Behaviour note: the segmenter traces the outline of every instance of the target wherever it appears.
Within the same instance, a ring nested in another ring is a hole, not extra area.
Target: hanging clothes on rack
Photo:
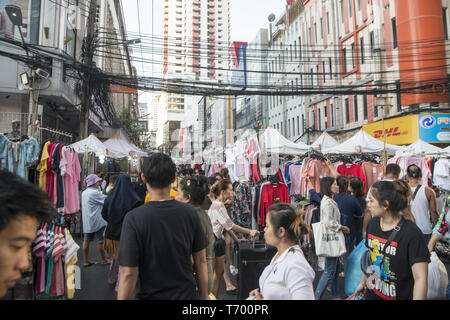
[[[34,265],[35,281],[35,292],[46,298],[49,296],[63,298],[66,294],[69,299],[73,298],[75,289],[74,276],[74,266],[77,261],[77,252],[80,247],[76,243],[73,239],[68,229],[56,222],[48,224],[41,224],[37,234],[37,237],[33,243],[32,247],[32,251],[35,261]]]
[[[28,180],[28,171],[26,167],[38,160],[40,148],[35,138],[29,138],[22,141],[13,142],[9,138],[2,134],[0,134],[0,168],[4,168],[11,172],[15,173],[24,179]]]
[[[349,163],[348,163],[340,165],[337,169],[337,172],[342,175],[344,175],[348,177],[359,177],[363,181],[364,189],[366,186],[366,177],[362,168],[361,165],[357,164]]]
[[[252,212],[252,198],[250,186],[246,183],[240,183],[236,182],[234,185],[234,190],[233,203],[231,209],[233,223],[246,228],[251,228],[252,226],[251,216]]]

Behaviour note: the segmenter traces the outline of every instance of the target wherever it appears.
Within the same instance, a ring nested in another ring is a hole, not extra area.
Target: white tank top
[[[427,235],[432,233],[432,226],[430,221],[429,204],[425,191],[425,186],[422,185],[417,193],[416,197],[411,203],[411,209],[416,221],[416,224],[422,232],[423,234]],[[412,188],[413,195],[417,187]]]

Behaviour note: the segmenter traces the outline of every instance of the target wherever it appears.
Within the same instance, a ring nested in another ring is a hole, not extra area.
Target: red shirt
[[[269,206],[275,203],[290,203],[288,188],[286,184],[282,183],[278,184],[269,184],[263,185],[261,192],[261,213],[260,211],[261,224],[264,228],[265,224],[265,220],[268,210]]]
[[[337,169],[338,173],[349,177],[355,176],[356,177],[360,177],[362,180],[365,188],[366,182],[366,178],[364,174],[363,170],[361,166],[357,164],[343,164],[345,165],[340,165]]]

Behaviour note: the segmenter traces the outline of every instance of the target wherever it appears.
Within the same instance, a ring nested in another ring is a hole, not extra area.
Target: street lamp
[[[13,24],[13,25],[18,27],[19,31],[22,41],[22,43],[26,51],[28,57],[29,55],[28,49],[25,43],[21,27],[23,23],[22,16],[21,8],[15,5],[5,5],[5,10],[9,18]]]
[[[34,107],[33,86],[35,71],[36,70],[32,69],[31,79],[29,79],[28,74],[24,73],[20,74],[21,80],[23,85],[29,85],[30,94],[29,105],[29,117],[28,132],[28,136],[34,136]],[[22,19],[22,15],[21,8],[15,5],[6,5],[5,10],[7,14],[13,25],[18,27],[22,42],[24,48],[28,58],[29,56],[28,48],[24,39],[21,27],[23,23]]]

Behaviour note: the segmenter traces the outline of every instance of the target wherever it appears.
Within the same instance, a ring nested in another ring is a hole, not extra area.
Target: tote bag
[[[342,231],[334,232],[328,228],[325,224],[320,222],[314,223],[312,225],[314,236],[316,255],[323,257],[339,257],[346,253],[345,240],[344,235]]]

